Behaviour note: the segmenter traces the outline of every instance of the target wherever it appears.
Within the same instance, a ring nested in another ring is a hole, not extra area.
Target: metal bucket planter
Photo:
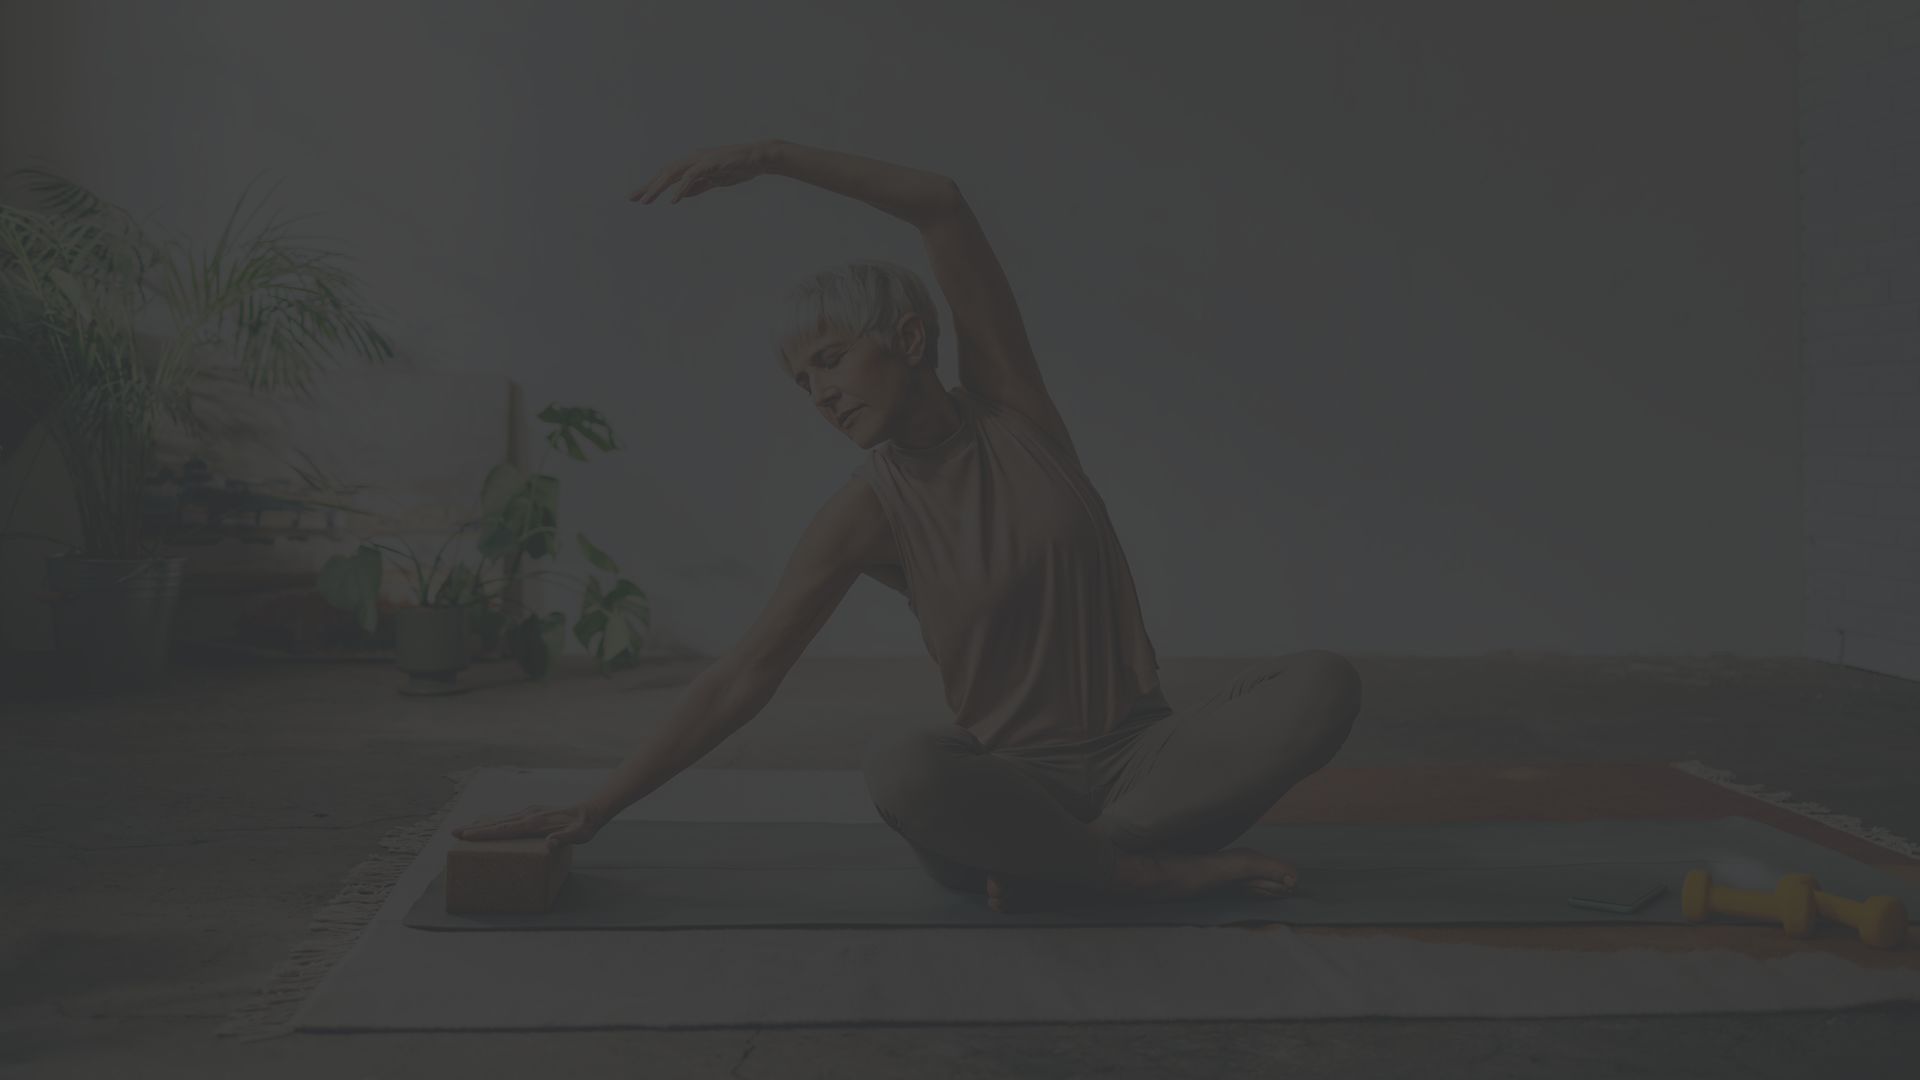
[[[458,674],[470,666],[472,653],[466,610],[459,607],[409,607],[393,612],[395,633],[396,667],[410,677],[402,692],[428,694],[456,692]]]
[[[173,620],[184,575],[185,557],[136,560],[95,560],[64,555],[49,557],[46,564],[53,608],[54,645],[82,687],[108,689],[146,686],[160,681],[167,670]]]

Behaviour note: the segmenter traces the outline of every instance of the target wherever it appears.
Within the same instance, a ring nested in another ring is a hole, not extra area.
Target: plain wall
[[[868,207],[780,177],[642,208],[624,196],[693,147],[774,136],[937,170],[957,178],[996,243],[1056,398],[1117,523],[1161,654],[1262,654],[1308,647],[1453,655],[1494,650],[1801,655],[1806,638],[1793,5],[1785,1],[1328,3],[1162,7],[990,4],[103,3],[39,0],[0,7],[0,166],[45,158],[114,200],[204,238],[257,173],[282,181],[276,199],[355,256],[403,351],[417,363],[509,373],[530,397],[602,406],[627,447],[590,467],[562,467],[564,528],[586,530],[649,587],[662,640],[721,650],[755,617],[809,515],[846,479],[859,453],[772,370],[765,315],[780,286],[827,262],[879,255],[930,273],[913,229]],[[902,597],[862,580],[809,655],[918,655],[924,647]]]
[[[1802,4],[1801,93],[1805,331],[1809,404],[1806,429],[1809,545],[1809,656],[1920,679],[1920,136],[1915,135],[1920,113],[1920,7],[1907,0],[1810,0]]]

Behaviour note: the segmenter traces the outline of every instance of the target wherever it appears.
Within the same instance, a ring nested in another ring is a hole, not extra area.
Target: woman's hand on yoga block
[[[649,204],[669,187],[679,181],[682,185],[670,201],[676,202],[714,188],[734,185],[767,173],[773,147],[769,140],[699,150],[662,169],[648,184],[632,193],[629,200]]]
[[[559,808],[532,805],[513,815],[474,823],[452,830],[456,839],[466,841],[508,840],[543,836],[559,843],[583,844],[591,840],[603,823],[581,805]]]

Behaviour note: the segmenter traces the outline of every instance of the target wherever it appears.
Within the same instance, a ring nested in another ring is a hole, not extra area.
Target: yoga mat
[[[402,921],[440,871],[450,839],[443,829],[406,870],[356,944],[305,1001],[292,1024],[303,1031],[426,1031],[729,1027],[893,1023],[1102,1022],[1357,1017],[1568,1017],[1829,1009],[1920,1000],[1920,969],[1866,967],[1818,950],[1761,959],[1722,947],[1677,953],[1636,947],[1619,952],[1541,951],[1334,934],[1286,927],[1062,927],[837,929],[726,929],[536,933],[443,933],[410,928]],[[821,773],[690,771],[619,819],[772,821],[871,821],[872,808],[845,800],[844,777]],[[445,817],[449,827],[537,802],[573,802],[603,773],[491,769],[475,778]],[[1635,933],[1664,929],[1724,945],[1732,934],[1769,935],[1765,928],[1614,927]],[[773,798],[776,788],[783,798],[813,797],[813,811]]]
[[[1920,889],[1809,841],[1745,818],[1713,821],[1307,825],[1257,825],[1237,843],[1281,856],[1300,869],[1300,886],[1290,898],[1221,895],[1195,900],[1004,915],[987,908],[983,897],[952,892],[928,877],[903,840],[885,824],[616,822],[574,852],[574,866],[552,912],[534,915],[450,915],[445,912],[444,874],[435,878],[404,919],[409,927],[442,930],[588,930],[741,927],[1226,925],[1275,922],[1299,925],[1682,923],[1681,882],[1692,868],[1710,869],[1716,883],[1769,891],[1786,872],[1810,873],[1838,896],[1897,895],[1920,913]],[[1667,892],[1636,913],[1610,913],[1572,906],[1569,897],[1637,892],[1658,884]]]

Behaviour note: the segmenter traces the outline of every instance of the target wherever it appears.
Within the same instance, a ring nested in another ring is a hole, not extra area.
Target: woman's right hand
[[[583,844],[590,841],[604,823],[580,804],[566,807],[529,806],[516,814],[473,823],[453,830],[452,834],[457,840],[470,841],[504,840],[535,837],[544,837],[562,844]]]

